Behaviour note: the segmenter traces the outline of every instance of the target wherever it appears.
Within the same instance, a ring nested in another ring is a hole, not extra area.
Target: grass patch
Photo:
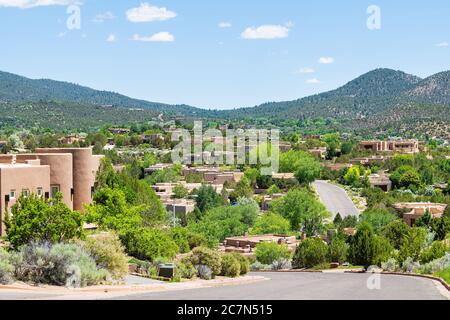
[[[442,279],[447,282],[446,283],[450,284],[450,268],[445,270],[444,270],[435,274],[435,276],[442,278]]]

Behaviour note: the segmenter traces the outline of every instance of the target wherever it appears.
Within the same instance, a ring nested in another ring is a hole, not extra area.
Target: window
[[[11,190],[10,193],[10,199],[15,199],[16,195],[16,191],[15,190]]]
[[[51,188],[51,198],[55,198],[57,193],[60,192],[60,186],[58,185],[52,185]]]
[[[43,188],[39,187],[38,189],[37,187],[37,195],[40,197],[44,196],[43,195]]]
[[[28,189],[24,189],[22,190],[22,194],[24,197],[28,197],[30,195],[30,191]]]

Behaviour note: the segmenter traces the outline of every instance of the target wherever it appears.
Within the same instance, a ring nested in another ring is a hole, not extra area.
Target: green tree
[[[208,185],[202,185],[197,194],[196,201],[197,206],[202,213],[204,213],[209,210],[223,205],[224,201],[222,197],[215,190],[212,186]]]
[[[324,220],[330,217],[331,215],[319,201],[306,189],[301,189],[299,190],[291,190],[285,197],[271,201],[271,210],[275,213],[279,214],[290,221],[292,230],[302,230],[309,238],[323,233],[324,229]]]
[[[342,264],[346,262],[348,257],[349,245],[343,240],[339,238],[335,238],[331,243],[328,248],[328,255],[329,261],[333,262],[337,262],[340,264]]]
[[[293,257],[293,264],[294,268],[311,268],[322,264],[328,262],[328,248],[324,241],[318,238],[308,238],[300,244],[297,248]]]
[[[443,218],[437,218],[432,220],[431,226],[432,230],[436,233],[436,239],[439,240],[444,240],[449,233],[450,235],[450,218],[446,216],[441,217]]]
[[[250,231],[251,234],[256,235],[272,234],[287,235],[290,231],[290,224],[288,220],[277,214],[269,212],[269,213],[265,214],[257,219],[255,224]]]
[[[83,216],[78,212],[70,210],[63,202],[62,196],[59,192],[53,200],[47,201],[38,196],[33,194],[27,197],[21,196],[12,208],[12,215],[6,219],[7,235],[8,240],[13,248],[17,249],[21,246],[33,242],[52,242],[50,243],[62,242],[73,239],[84,237],[83,225],[84,221]]]
[[[301,184],[309,184],[313,182],[320,177],[321,169],[320,163],[315,159],[311,157],[305,157],[299,159],[296,163],[297,168],[295,172],[295,176]]]
[[[407,235],[410,228],[403,220],[395,220],[382,228],[381,233],[385,238],[389,240],[391,244],[395,249],[399,250],[401,246],[404,237]]]
[[[394,221],[398,219],[396,215],[393,214],[389,211],[385,209],[378,208],[374,208],[372,209],[367,210],[361,215],[360,219],[362,222],[366,222],[370,224],[375,232],[377,233],[384,227]]]
[[[366,222],[364,222],[359,225],[358,230],[356,234],[351,241],[350,248],[350,257],[354,265],[358,265],[363,266],[366,268],[373,265],[374,258],[376,254],[376,242],[376,238],[372,226]]]
[[[355,166],[350,168],[349,168],[347,172],[344,177],[344,179],[347,185],[351,185],[352,186],[359,182],[361,175],[359,168],[360,167]]]
[[[399,262],[401,263],[408,258],[412,258],[414,262],[415,261],[419,261],[421,252],[425,245],[427,234],[427,229],[423,228],[414,227],[414,228],[409,229],[405,237],[403,238],[399,253]]]

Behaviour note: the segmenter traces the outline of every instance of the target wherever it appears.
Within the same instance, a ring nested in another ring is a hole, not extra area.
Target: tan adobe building
[[[3,222],[3,215],[6,210],[10,210],[22,193],[25,196],[33,193],[48,199],[55,196],[57,192],[63,193],[63,202],[71,209],[81,211],[84,209],[84,204],[88,204],[92,202],[92,196],[96,175],[100,165],[100,161],[103,156],[93,156],[91,148],[57,148],[55,149],[37,149],[35,154],[0,155],[0,218]],[[3,224],[0,228],[0,234],[4,234]]]
[[[381,173],[383,174],[373,174],[368,177],[369,183],[374,189],[376,187],[381,189],[386,192],[387,192],[391,191],[392,187],[392,182],[390,179],[390,175],[385,173]]]
[[[272,234],[266,235],[247,236],[239,237],[234,237],[226,238],[223,243],[219,250],[227,252],[237,252],[243,254],[252,254],[259,243],[270,242],[276,243],[282,245],[287,245],[291,252],[295,251],[299,243],[295,236],[280,235]]]
[[[433,218],[441,218],[446,210],[447,206],[446,204],[432,203],[423,203],[398,203],[392,206],[397,210],[403,210],[407,211],[403,215],[404,222],[410,226],[414,226],[417,220],[423,216],[428,210]]]
[[[322,147],[318,148],[310,149],[308,152],[315,157],[319,158],[320,159],[325,159],[327,154],[327,148],[325,147]]]
[[[395,141],[364,141],[359,144],[360,148],[364,150],[369,150],[375,152],[395,152],[407,154],[414,154],[419,153],[419,140],[397,140]]]

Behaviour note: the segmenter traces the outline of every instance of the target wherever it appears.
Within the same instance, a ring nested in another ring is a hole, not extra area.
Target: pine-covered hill
[[[376,69],[363,75],[335,90],[292,101],[272,102],[251,108],[244,108],[226,111],[202,109],[184,105],[169,105],[133,99],[113,92],[100,91],[70,83],[48,80],[34,80],[8,73],[0,72],[0,125],[5,126],[64,128],[87,128],[98,127],[106,123],[129,123],[147,121],[161,114],[167,117],[190,119],[212,119],[222,121],[257,121],[261,119],[270,120],[271,124],[285,123],[286,119],[302,122],[313,122],[318,119],[326,123],[329,129],[351,132],[362,132],[366,133],[393,130],[397,132],[414,131],[441,137],[448,137],[450,124],[450,71],[442,72],[424,79],[399,71],[388,69]]]

